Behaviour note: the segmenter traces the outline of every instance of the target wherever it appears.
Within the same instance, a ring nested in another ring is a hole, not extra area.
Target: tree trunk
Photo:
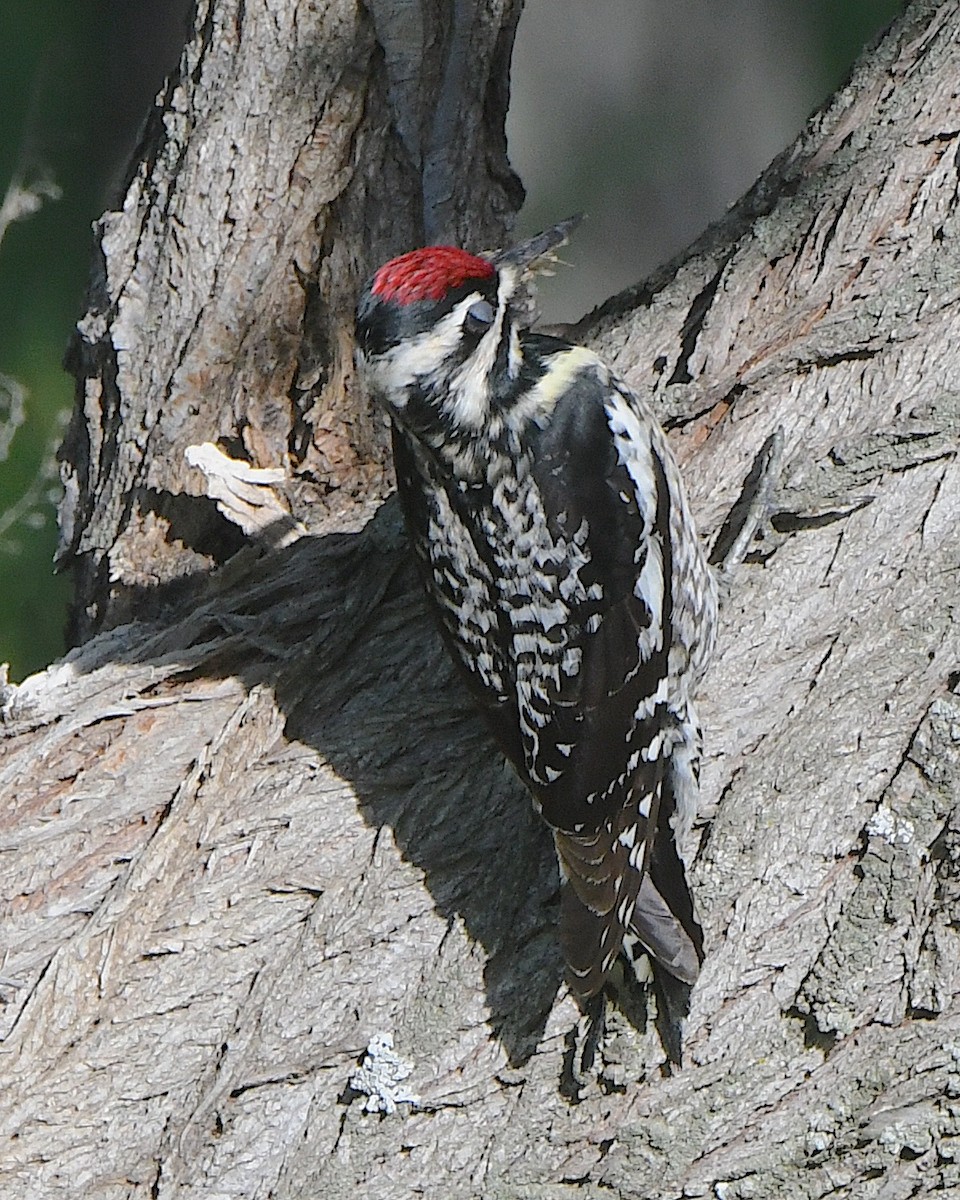
[[[702,819],[687,850],[708,953],[687,1026],[684,1068],[670,1073],[654,1029],[613,1014],[592,1081],[570,1080],[575,1008],[564,990],[556,933],[558,886],[550,839],[470,709],[425,613],[390,490],[384,424],[357,393],[351,369],[352,297],[373,264],[426,238],[497,245],[522,196],[503,151],[507,69],[518,3],[246,6],[241,0],[201,0],[179,75],[159,100],[120,210],[101,220],[96,277],[73,357],[80,397],[64,451],[63,558],[76,570],[75,651],[3,696],[3,924],[0,1190],[8,1197],[660,1197],[900,1197],[960,1187],[960,644],[956,621],[960,528],[960,3],[917,2],[747,196],[679,259],[586,319],[576,331],[657,403],[683,466],[702,530],[714,538],[772,432],[783,427],[782,460],[772,522],[728,585],[719,653],[700,704],[707,736]]]

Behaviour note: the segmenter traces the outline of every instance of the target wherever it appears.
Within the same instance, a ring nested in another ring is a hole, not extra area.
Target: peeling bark
[[[701,706],[707,733],[703,812],[688,852],[708,953],[688,1027],[685,1068],[670,1074],[654,1030],[612,1016],[596,1079],[573,1103],[564,1081],[576,1011],[561,985],[555,869],[550,841],[462,695],[423,608],[388,485],[382,426],[351,389],[349,329],[353,290],[371,263],[437,229],[493,245],[519,199],[502,150],[506,71],[516,6],[478,7],[468,42],[489,71],[474,95],[462,91],[467,4],[422,12],[423,78],[414,78],[403,5],[298,5],[282,14],[226,3],[199,6],[194,37],[147,133],[122,211],[101,222],[101,272],[74,356],[82,393],[66,448],[65,554],[77,571],[79,648],[3,697],[0,836],[5,954],[0,968],[3,1195],[367,1197],[899,1197],[960,1188],[960,637],[957,632],[960,402],[960,4],[917,2],[743,200],[679,259],[583,321],[577,331],[658,404],[683,464],[702,529],[713,538],[770,432],[784,429],[783,471],[770,524],[728,586],[719,654]],[[348,1085],[375,1034],[392,1034],[419,1101],[377,1118]],[[219,442],[216,493],[185,450]]]

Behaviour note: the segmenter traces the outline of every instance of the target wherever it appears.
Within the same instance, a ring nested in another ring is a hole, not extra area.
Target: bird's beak
[[[552,251],[566,243],[571,233],[579,224],[584,216],[580,213],[572,216],[511,248],[497,252],[492,260],[496,266],[513,265],[525,270],[536,269],[539,260],[546,258],[553,259]]]

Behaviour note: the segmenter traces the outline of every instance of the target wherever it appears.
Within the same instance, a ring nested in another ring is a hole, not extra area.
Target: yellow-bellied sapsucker
[[[530,277],[538,263],[566,238],[566,222],[513,249],[481,257],[446,245],[414,250],[381,266],[361,294],[356,326],[358,364],[372,393],[392,414],[398,490],[427,593],[452,656],[462,669],[503,751],[531,792],[537,808],[553,830],[562,875],[561,940],[574,993],[582,1004],[600,992],[621,949],[634,965],[646,951],[654,967],[690,989],[703,958],[702,941],[674,834],[696,814],[700,734],[692,698],[712,650],[716,619],[716,589],[693,523],[676,463],[651,409],[590,351],[531,331]]]

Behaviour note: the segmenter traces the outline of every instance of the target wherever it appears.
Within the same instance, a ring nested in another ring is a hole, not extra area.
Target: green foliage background
[[[92,247],[91,223],[115,198],[123,165],[135,142],[137,131],[167,70],[173,68],[183,36],[186,0],[5,0],[0,6],[0,197],[17,174],[27,182],[47,176],[61,188],[61,199],[44,204],[38,214],[9,226],[0,247],[0,372],[16,379],[27,390],[26,419],[17,431],[8,457],[0,463],[0,522],[43,473],[49,478],[27,516],[0,534],[0,662],[9,661],[11,679],[18,680],[61,655],[69,578],[53,575],[52,562],[56,541],[53,455],[73,400],[73,383],[60,366],[73,324],[80,315]]]
[[[72,401],[71,385],[60,366],[68,329],[78,313],[88,245],[87,227],[98,200],[98,185],[90,169],[87,131],[93,123],[94,103],[83,70],[85,55],[78,50],[90,37],[83,6],[38,0],[36,4],[6,4],[0,10],[0,191],[20,171],[31,179],[46,170],[64,191],[64,200],[46,205],[36,216],[8,227],[0,252],[0,370],[18,380],[27,390],[26,419],[15,435],[9,457],[0,466],[0,513],[5,512],[29,489],[56,438],[61,416]],[[43,505],[44,525],[33,529],[21,522],[0,538],[0,659],[9,659],[14,679],[56,656],[62,650],[62,613],[67,597],[67,581],[51,577],[51,558],[56,538],[50,503]]]
[[[62,198],[8,229],[0,251],[0,371],[17,379],[27,390],[26,419],[16,433],[9,456],[0,463],[0,521],[49,467],[65,416],[73,402],[72,382],[60,366],[73,323],[82,311],[83,292],[92,244],[90,225],[104,208],[115,203],[124,163],[135,142],[137,130],[166,71],[174,66],[184,30],[187,0],[8,0],[0,6],[0,196],[17,173],[29,181],[46,173],[61,188]],[[42,488],[31,518],[0,534],[0,662],[8,661],[16,681],[63,653],[62,631],[70,581],[51,572],[56,533],[51,488]],[[839,83],[864,42],[900,10],[898,0],[808,0],[803,12],[820,52],[816,92],[824,97]],[[582,206],[565,195],[552,204],[549,219]],[[754,0],[760,6],[792,5],[793,0]]]

